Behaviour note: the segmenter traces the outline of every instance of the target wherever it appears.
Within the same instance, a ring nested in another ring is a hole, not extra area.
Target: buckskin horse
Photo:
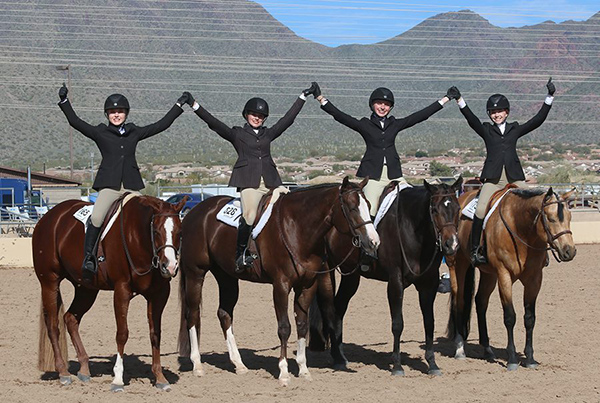
[[[239,353],[233,332],[233,311],[238,299],[240,279],[273,285],[273,298],[280,342],[279,371],[279,383],[283,386],[288,385],[290,380],[287,361],[287,344],[291,331],[288,315],[288,298],[290,291],[294,289],[294,307],[298,338],[298,347],[296,358],[299,368],[299,376],[310,379],[305,352],[308,323],[307,318],[309,306],[319,281],[328,281],[329,277],[323,271],[325,244],[324,235],[333,227],[344,233],[352,234],[348,242],[363,248],[367,254],[375,257],[379,239],[368,213],[368,205],[362,190],[367,181],[358,185],[350,182],[346,176],[341,185],[322,185],[297,189],[281,197],[273,206],[271,217],[255,241],[259,257],[251,268],[240,274],[234,274],[236,229],[217,220],[216,214],[232,198],[228,197],[213,197],[194,208],[183,221],[182,234],[180,297],[181,303],[181,322],[179,338],[179,352],[181,356],[189,356],[193,364],[193,374],[203,375],[199,346],[200,332],[200,308],[203,282],[207,272],[211,271],[217,280],[219,289],[219,307],[217,313],[228,348],[229,357],[237,373],[248,372]]]
[[[59,332],[59,309],[63,306],[59,285],[64,278],[75,286],[74,298],[64,317],[64,323],[71,337],[80,365],[78,378],[84,382],[90,381],[89,358],[79,334],[79,326],[84,315],[92,306],[100,290],[114,290],[114,306],[117,325],[117,353],[111,390],[123,391],[123,353],[128,337],[127,316],[130,300],[138,293],[147,299],[147,311],[152,349],[152,368],[157,388],[167,390],[171,387],[163,374],[160,359],[161,316],[170,292],[170,279],[176,275],[178,267],[177,257],[180,244],[180,232],[181,224],[179,213],[184,206],[185,200],[176,205],[148,196],[134,197],[122,206],[122,211],[102,241],[105,259],[99,266],[98,273],[92,288],[81,285],[82,273],[84,226],[72,215],[87,203],[81,201],[71,200],[60,203],[43,216],[35,227],[32,240],[34,268],[41,286],[43,316],[46,329],[40,320],[40,370],[49,371],[54,369],[58,372],[61,384],[66,385],[72,382],[67,366],[66,343],[59,342],[59,337],[64,334],[64,328]],[[51,349],[47,342],[49,336]]]
[[[524,321],[526,332],[525,355],[524,366],[534,369],[538,365],[533,356],[533,332],[536,319],[535,308],[536,300],[542,284],[543,270],[550,250],[558,261],[570,261],[575,257],[576,251],[570,227],[571,214],[567,202],[573,191],[558,196],[552,189],[523,189],[513,188],[508,191],[503,198],[499,200],[500,195],[495,195],[490,204],[498,202],[497,206],[489,218],[484,232],[488,263],[479,267],[480,275],[478,289],[475,298],[479,332],[479,343],[484,349],[484,358],[495,362],[495,355],[489,343],[486,314],[490,296],[498,283],[505,325],[508,336],[507,353],[508,357],[507,370],[518,369],[518,360],[514,342],[514,330],[516,315],[512,299],[512,286],[517,279],[524,285]],[[475,276],[475,270],[469,259],[469,247],[463,247],[453,262],[449,262],[452,295],[447,337],[454,340],[456,348],[455,359],[465,359],[465,344],[469,331]],[[469,245],[472,221],[463,216],[460,221],[459,236],[461,245]],[[460,202],[463,207],[472,200],[476,192],[462,194]]]
[[[361,276],[387,282],[387,296],[391,314],[393,339],[392,375],[405,375],[401,364],[400,341],[404,324],[402,307],[405,288],[413,284],[417,288],[424,325],[426,342],[425,357],[429,367],[428,374],[442,375],[435,361],[433,346],[434,324],[434,303],[439,283],[439,269],[443,255],[450,256],[455,254],[458,249],[458,235],[457,231],[459,206],[456,194],[461,189],[462,177],[451,184],[430,184],[424,181],[424,186],[407,188],[399,192],[395,200],[379,224],[377,230],[381,237],[377,262],[366,272],[359,270],[359,253],[349,254],[347,235],[332,229],[327,238],[329,266],[339,266],[342,275],[340,285],[335,297],[335,339],[331,339],[331,351],[335,369],[346,369],[347,361],[342,349],[343,319],[351,299],[357,291]],[[322,350],[326,339],[320,334],[321,316],[314,304],[311,308],[311,349]],[[322,326],[331,327],[325,319]],[[317,298],[322,312],[321,298]]]

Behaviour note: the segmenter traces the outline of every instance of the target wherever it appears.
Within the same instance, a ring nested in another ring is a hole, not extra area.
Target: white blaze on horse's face
[[[364,223],[365,222],[372,221],[370,215],[370,211],[365,196],[362,194],[360,194],[359,199],[359,209],[360,215]],[[380,239],[378,234],[372,222],[368,224],[367,223],[366,228],[367,234],[370,240],[377,249],[380,243]]]
[[[174,227],[175,227],[173,218],[169,216],[165,221],[164,227],[166,236],[166,240],[165,245],[167,246],[164,250],[164,254],[168,261],[167,269],[171,276],[175,276],[177,269],[178,263],[173,242],[174,237],[173,234]]]

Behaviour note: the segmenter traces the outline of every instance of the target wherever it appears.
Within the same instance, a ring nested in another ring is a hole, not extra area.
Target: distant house
[[[49,205],[54,205],[66,200],[73,199],[81,199],[81,183],[66,179],[52,176],[41,173],[31,172],[31,183],[32,189],[41,190],[43,199],[47,201]],[[13,168],[0,166],[0,177],[5,178],[14,178],[27,180],[27,171],[18,170]]]

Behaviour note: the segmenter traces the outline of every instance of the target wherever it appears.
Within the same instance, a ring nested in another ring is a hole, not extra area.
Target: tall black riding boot
[[[487,258],[485,254],[484,248],[480,245],[480,241],[483,227],[484,220],[474,216],[473,220],[471,236],[471,252],[470,256],[471,262],[474,266],[482,265],[487,263]]]
[[[82,266],[82,278],[83,282],[91,284],[97,271],[96,245],[100,232],[101,228],[95,226],[90,223],[86,230],[84,244],[84,258]]]
[[[249,240],[251,234],[252,226],[247,224],[244,218],[242,217],[239,222],[237,238],[236,257],[235,261],[236,265],[235,273],[241,273],[247,268],[251,266],[255,258],[253,255],[247,252],[247,247]]]

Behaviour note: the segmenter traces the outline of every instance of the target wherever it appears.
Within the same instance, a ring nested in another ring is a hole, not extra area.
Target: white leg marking
[[[287,359],[284,359],[280,360],[278,365],[280,369],[280,374],[278,378],[279,382],[281,386],[288,386],[290,381],[290,374],[289,376],[288,368]]]
[[[233,333],[232,329],[231,327],[227,329],[226,334],[227,335],[226,340],[228,350],[230,359],[233,364],[234,364],[235,368],[237,374],[243,374],[248,372],[247,367],[243,364]]]
[[[124,368],[123,364],[123,360],[120,354],[118,352],[117,354],[116,361],[114,366],[113,369],[114,375],[114,379],[112,383],[114,385],[122,386],[124,385],[123,378]]]
[[[298,345],[296,357],[296,360],[299,367],[299,376],[303,377],[309,380],[312,379],[309,371],[307,367],[306,348],[306,339],[301,337],[298,341]]]
[[[190,348],[190,358],[193,364],[193,374],[197,376],[204,376],[204,371],[202,366],[201,357],[199,350],[198,338],[196,332],[195,325],[189,330]]]
[[[168,260],[168,270],[171,275],[175,275],[177,266],[177,259],[175,254],[175,250],[172,246],[173,246],[173,237],[174,223],[173,218],[170,217],[166,219],[164,226],[166,237],[166,245],[170,246],[172,247],[163,248],[165,256]]]
[[[464,344],[461,344],[456,350],[455,354],[455,358],[458,359],[466,359],[466,357],[464,349]]]
[[[359,209],[362,220],[366,222],[371,220],[370,215],[369,209],[365,198],[361,196],[360,199]],[[378,247],[380,243],[380,239],[378,234],[373,224],[366,225],[367,234],[371,242],[377,247]]]

